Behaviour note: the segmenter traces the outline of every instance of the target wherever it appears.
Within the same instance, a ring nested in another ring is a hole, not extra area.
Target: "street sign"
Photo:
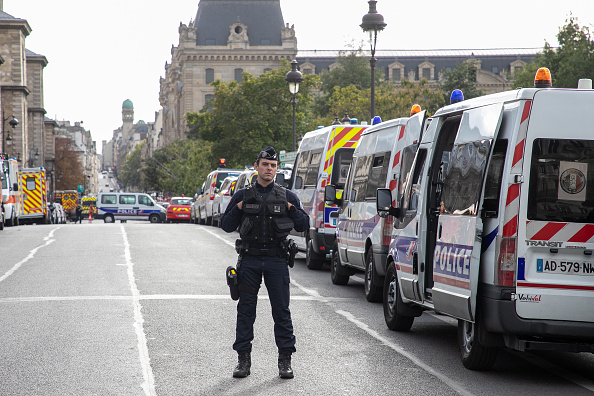
[[[84,193],[84,186],[82,185],[78,185],[78,187],[77,191],[80,193]]]
[[[284,167],[288,164],[293,164],[296,158],[297,154],[297,152],[289,152],[281,151],[280,154],[280,167]]]

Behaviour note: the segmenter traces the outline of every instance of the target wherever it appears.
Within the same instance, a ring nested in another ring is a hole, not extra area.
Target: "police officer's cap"
[[[276,152],[274,148],[270,146],[269,145],[266,149],[260,152],[257,158],[257,160],[262,159],[278,161],[278,157]]]

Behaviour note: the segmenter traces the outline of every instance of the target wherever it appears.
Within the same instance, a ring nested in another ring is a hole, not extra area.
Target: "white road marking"
[[[61,227],[56,228],[51,230],[47,236],[43,238],[45,244],[39,246],[31,250],[27,256],[22,260],[16,264],[0,278],[0,283],[6,279],[19,269],[21,266],[33,258],[39,249],[48,246],[56,240],[52,238],[55,231]]]
[[[0,298],[0,303],[38,302],[69,301],[93,301],[97,300],[114,301],[155,300],[230,300],[230,296],[226,294],[224,295],[141,295],[137,297],[129,296],[59,296],[37,297],[22,297]],[[304,296],[292,296],[290,301],[321,301],[325,302],[336,301],[350,301],[358,299],[356,298],[341,298],[337,297],[321,298],[308,295]],[[258,299],[266,300],[268,297],[265,290],[258,295]]]
[[[124,245],[124,253],[129,283],[132,296],[134,311],[134,327],[136,332],[138,344],[139,355],[144,381],[141,386],[144,391],[145,395],[152,396],[156,396],[155,382],[154,377],[150,363],[150,359],[147,341],[143,326],[144,321],[142,313],[142,306],[140,303],[140,294],[137,287],[133,269],[134,265],[131,258],[130,246],[124,226],[120,224]]]

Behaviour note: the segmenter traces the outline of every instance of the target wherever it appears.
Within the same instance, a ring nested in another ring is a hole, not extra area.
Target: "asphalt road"
[[[589,395],[594,393],[594,355],[562,353],[531,354],[502,351],[492,372],[474,372],[464,369],[458,357],[455,321],[444,316],[423,314],[408,333],[390,332],[383,322],[382,305],[365,301],[361,276],[354,276],[346,287],[331,285],[329,270],[309,271],[301,257],[291,271],[291,308],[297,341],[297,353],[293,355],[294,380],[279,380],[271,314],[264,285],[260,291],[251,374],[246,380],[231,377],[237,356],[233,349],[236,304],[230,299],[224,276],[226,266],[235,264],[234,240],[237,236],[212,227],[183,224],[153,224],[138,222],[107,224],[96,221],[89,223],[78,224],[10,227],[0,233],[0,395],[378,395],[383,394],[406,395]]]

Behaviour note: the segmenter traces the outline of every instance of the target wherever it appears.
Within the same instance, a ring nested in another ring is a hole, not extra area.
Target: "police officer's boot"
[[[233,372],[233,377],[238,378],[244,378],[250,375],[251,361],[251,355],[249,351],[245,353],[238,353],[238,363]]]
[[[279,354],[278,361],[279,374],[280,378],[287,379],[293,378],[294,376],[293,369],[292,371],[291,364],[291,355],[289,354]]]

